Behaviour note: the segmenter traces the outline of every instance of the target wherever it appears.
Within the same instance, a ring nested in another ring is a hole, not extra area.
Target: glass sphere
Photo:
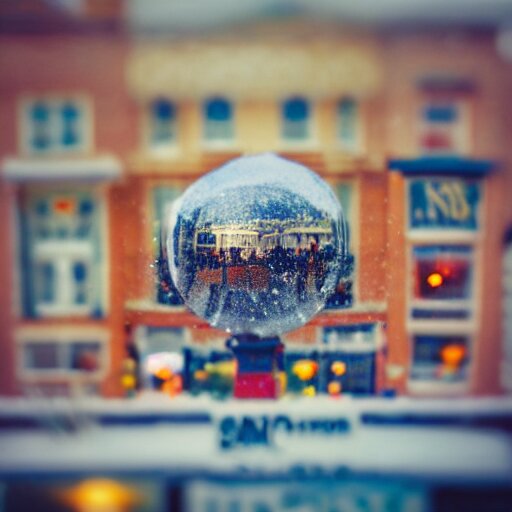
[[[235,334],[251,334],[261,337],[275,336],[303,325],[322,308],[339,280],[346,251],[346,229],[341,207],[331,188],[317,175],[305,167],[272,154],[240,157],[199,179],[174,203],[167,222],[166,245],[172,279],[188,307],[213,326]]]

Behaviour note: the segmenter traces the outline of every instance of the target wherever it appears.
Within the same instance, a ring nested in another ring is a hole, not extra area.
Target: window
[[[434,300],[468,299],[471,295],[471,263],[472,249],[468,246],[456,246],[439,245],[431,246],[415,247],[412,252],[415,265],[414,294],[415,299]]]
[[[292,142],[308,140],[311,138],[310,115],[310,105],[306,99],[298,97],[294,97],[283,102],[282,107],[282,136],[284,140]]]
[[[419,147],[422,154],[437,154],[441,155],[452,154],[462,154],[467,153],[468,148],[469,122],[467,105],[461,101],[435,99],[428,102],[423,105],[420,116],[419,143]]]
[[[33,153],[43,153],[66,152],[85,150],[89,143],[87,134],[88,120],[88,113],[84,101],[75,99],[63,99],[42,98],[29,101],[25,104],[23,120],[23,133],[27,135],[23,142],[25,149]]]
[[[232,105],[227,99],[218,97],[209,99],[205,102],[203,107],[204,123],[204,139],[211,142],[220,141],[232,141],[234,138],[234,118]]]
[[[340,100],[337,107],[337,131],[338,139],[343,150],[350,151],[357,151],[360,147],[360,131],[359,108],[357,101],[352,98],[347,97]]]
[[[174,145],[177,139],[177,113],[175,104],[165,99],[157,99],[150,104],[149,111],[149,145],[150,149],[156,151],[168,149]]]
[[[410,376],[411,380],[432,381],[457,382],[466,380],[467,378],[469,359],[469,342],[467,336],[459,335],[442,335],[418,334],[413,337],[413,361]]]
[[[179,196],[181,192],[181,188],[173,186],[159,186],[154,188],[153,193],[153,216],[154,214],[153,229],[154,251],[156,266],[156,299],[158,303],[170,305],[182,305],[183,301],[171,278],[167,260],[164,253],[165,248],[162,244],[162,236],[164,236],[162,229],[162,223],[168,214],[172,204]]]
[[[335,188],[336,195],[341,203],[346,222],[346,233],[348,240],[348,251],[342,276],[341,276],[335,291],[328,299],[326,303],[325,310],[352,307],[354,299],[354,266],[355,262],[354,253],[354,243],[350,235],[354,220],[354,187],[352,183],[339,183]]]
[[[40,340],[36,341],[27,341],[22,344],[22,369],[31,373],[80,372],[95,372],[102,369],[103,345],[99,341],[91,340],[76,341],[48,340]]]
[[[91,191],[67,191],[43,192],[33,190],[25,193],[20,204],[22,293],[25,316],[51,316],[72,315],[99,316],[103,313],[102,280],[100,276],[104,259],[101,248],[99,201]]]

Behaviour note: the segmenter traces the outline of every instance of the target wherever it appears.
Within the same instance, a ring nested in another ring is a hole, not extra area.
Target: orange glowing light
[[[427,283],[433,288],[437,288],[443,284],[444,280],[443,276],[439,273],[438,272],[434,272],[427,277]]]
[[[129,510],[135,504],[140,501],[140,496],[129,487],[113,480],[99,478],[95,478],[82,482],[70,489],[59,493],[64,500],[66,502],[78,511],[107,511],[112,512]]]
[[[332,381],[328,383],[328,391],[329,395],[333,396],[337,396],[340,395],[341,391],[341,383],[336,381]]]
[[[297,376],[301,381],[307,381],[313,378],[316,374],[318,370],[318,365],[315,361],[307,360],[299,360],[294,363],[292,370],[293,374]]]
[[[57,198],[53,203],[53,208],[56,213],[63,214],[74,214],[76,205],[75,202],[72,198]]]
[[[336,361],[332,363],[331,367],[331,371],[337,376],[341,376],[345,374],[346,372],[346,365],[344,362],[340,361]]]
[[[207,380],[209,375],[207,371],[203,370],[196,370],[194,373],[194,378],[199,381],[205,381]]]
[[[172,378],[173,374],[169,369],[164,367],[157,370],[154,374],[156,377],[162,380],[166,381]]]
[[[455,344],[451,344],[443,347],[441,351],[441,358],[444,364],[450,367],[458,368],[466,353],[466,350],[464,346]]]

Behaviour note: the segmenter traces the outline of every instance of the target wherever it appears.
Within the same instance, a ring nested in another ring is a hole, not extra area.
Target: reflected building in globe
[[[342,205],[349,229],[346,264],[325,309],[303,327],[285,334],[281,377],[293,392],[371,395],[383,392],[425,395],[495,394],[500,392],[502,240],[512,214],[505,192],[511,188],[508,106],[512,70],[496,51],[494,32],[447,25],[436,32],[358,29],[336,21],[297,14],[276,17],[268,13],[241,26],[213,27],[203,34],[185,30],[171,37],[136,37],[123,23],[122,2],[86,2],[82,15],[69,14],[65,3],[36,2],[20,10],[11,1],[0,7],[0,15],[16,22],[0,24],[0,117],[3,129],[0,139],[0,209],[2,218],[0,258],[1,394],[70,394],[83,385],[107,396],[123,394],[122,362],[129,354],[138,364],[139,387],[152,387],[154,373],[169,375],[168,352],[181,355],[180,372],[184,391],[228,393],[233,381],[225,332],[211,328],[187,309],[172,281],[162,234],[162,219],[186,188],[204,174],[241,155],[271,152],[311,168],[329,183]],[[288,267],[296,269],[293,292],[314,294],[322,288],[323,270],[317,259],[329,260],[332,228],[309,211],[288,224],[256,215],[259,222],[249,225],[229,219],[199,219],[191,232],[195,277],[189,292],[200,283],[212,290],[223,281],[242,295],[252,288],[271,296],[276,278],[287,287]],[[244,195],[240,190],[211,208],[217,212]],[[255,205],[271,201],[273,192],[262,191]],[[316,273],[306,271],[314,258]]]

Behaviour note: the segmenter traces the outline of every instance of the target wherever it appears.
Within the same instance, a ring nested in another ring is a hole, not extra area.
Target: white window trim
[[[95,380],[100,380],[106,376],[110,365],[109,342],[110,335],[108,331],[97,327],[69,325],[54,327],[21,327],[15,332],[16,354],[16,368],[18,377],[25,382],[49,382],[63,380],[82,380],[86,375]],[[48,342],[66,345],[77,343],[99,342],[100,346],[99,359],[99,369],[89,372],[62,368],[58,369],[29,369],[24,366],[24,351],[25,345],[35,343],[48,343]]]
[[[40,157],[49,156],[83,154],[90,153],[94,150],[93,135],[93,130],[94,122],[92,102],[89,97],[84,94],[69,93],[57,94],[54,93],[50,94],[42,94],[26,95],[21,98],[18,104],[18,146],[21,154]],[[35,150],[30,144],[29,139],[32,132],[32,124],[29,116],[29,112],[34,103],[39,101],[55,105],[70,101],[76,104],[80,105],[83,116],[83,122],[82,126],[83,134],[83,138],[80,144],[75,147],[67,148],[61,145],[56,146],[43,150]]]

